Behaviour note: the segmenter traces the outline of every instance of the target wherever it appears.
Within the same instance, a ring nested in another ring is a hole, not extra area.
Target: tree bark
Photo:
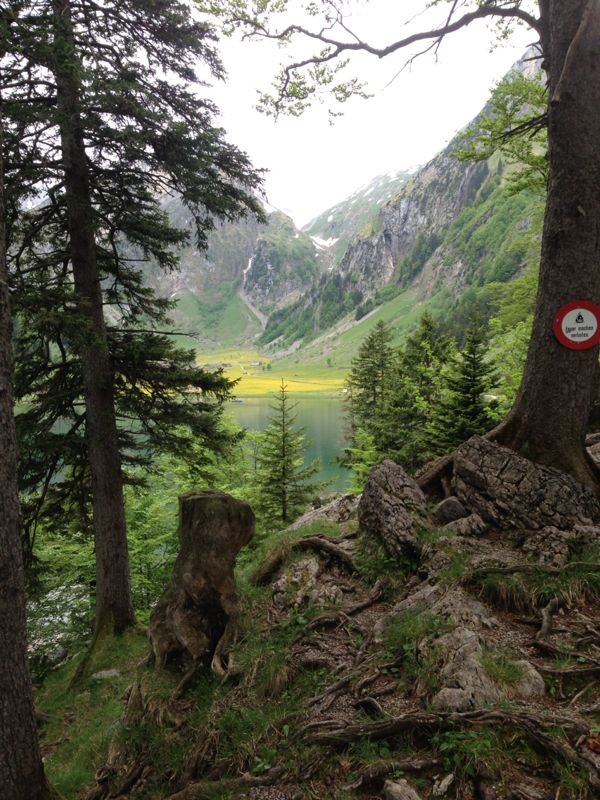
[[[57,110],[61,141],[71,258],[79,313],[81,317],[81,334],[77,343],[81,358],[85,391],[86,433],[92,482],[93,511],[96,563],[96,633],[107,625],[120,632],[135,622],[131,594],[120,454],[118,445],[114,398],[114,376],[107,341],[99,273],[97,265],[93,215],[80,102],[81,85],[80,80],[81,66],[76,49],[70,11],[70,0],[53,0],[54,32],[54,72],[57,88]]]
[[[27,656],[26,631],[25,593],[20,528],[20,515],[17,482],[17,449],[13,410],[13,365],[11,335],[11,320],[6,262],[4,188],[2,162],[2,130],[0,126],[0,655],[0,785],[3,800],[40,800],[48,796],[37,733],[31,680]]]
[[[549,183],[543,236],[539,286],[532,334],[522,383],[513,410],[491,437],[516,450],[529,459],[566,471],[586,485],[599,489],[598,474],[584,447],[585,434],[598,376],[598,346],[582,351],[569,350],[558,343],[553,334],[552,323],[557,310],[571,300],[589,300],[600,305],[600,0],[552,0],[540,4],[545,43],[545,62],[549,76]]]

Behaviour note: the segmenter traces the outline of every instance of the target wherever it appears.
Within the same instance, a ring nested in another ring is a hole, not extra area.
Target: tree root
[[[541,612],[542,623],[540,629],[536,635],[536,640],[541,640],[546,638],[551,634],[554,614],[558,609],[560,602],[559,598],[553,597]]]
[[[347,791],[359,789],[374,783],[379,782],[395,772],[420,772],[440,767],[442,763],[441,759],[429,758],[415,758],[411,759],[387,760],[371,764],[362,770],[356,780],[342,788]]]
[[[472,582],[492,574],[530,574],[541,573],[551,575],[561,575],[567,570],[587,568],[590,574],[595,574],[600,572],[600,563],[590,562],[569,562],[561,567],[553,567],[535,564],[517,564],[510,566],[496,566],[492,565],[480,568],[473,571],[466,577],[466,582]]]
[[[420,729],[428,730],[451,729],[458,725],[476,725],[487,724],[517,727],[544,750],[587,771],[591,787],[600,789],[600,776],[597,770],[567,742],[561,741],[543,731],[544,725],[556,723],[556,719],[547,719],[523,712],[506,712],[498,710],[480,710],[468,712],[449,712],[431,713],[418,710],[377,722],[352,725],[345,725],[329,730],[304,733],[304,740],[312,744],[331,746],[345,746],[362,739],[376,741],[393,737],[405,731]],[[561,724],[564,730],[570,730],[580,736],[588,733],[587,727],[571,719],[563,718]]]
[[[300,550],[313,550],[320,554],[333,558],[350,573],[356,572],[356,564],[350,555],[334,541],[324,536],[309,536],[294,542],[287,548],[283,548],[272,553],[256,570],[252,576],[252,584],[259,586],[268,584],[287,559],[292,552]]]
[[[284,767],[275,767],[263,776],[254,776],[246,774],[238,778],[224,778],[216,780],[205,780],[191,783],[183,789],[175,794],[170,796],[167,800],[202,800],[213,796],[217,790],[221,792],[241,790],[257,787],[269,786],[279,781],[285,773]]]
[[[331,627],[343,622],[346,618],[357,614],[373,605],[383,597],[384,591],[384,585],[381,580],[377,580],[368,598],[361,602],[350,607],[339,609],[337,613],[323,614],[316,617],[305,627],[305,631],[309,631],[321,627]]]

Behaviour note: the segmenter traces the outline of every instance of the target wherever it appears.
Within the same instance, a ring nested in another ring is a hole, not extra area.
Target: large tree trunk
[[[54,22],[54,68],[57,87],[57,106],[61,140],[70,243],[70,250],[79,312],[83,323],[78,345],[82,361],[86,412],[86,432],[92,481],[93,509],[96,561],[96,632],[108,624],[119,632],[135,622],[131,596],[121,468],[114,403],[114,376],[108,347],[99,274],[97,265],[92,206],[80,106],[80,65],[74,41],[69,0],[53,0]]]
[[[558,308],[572,300],[589,300],[600,305],[600,0],[550,0],[539,5],[548,18],[543,18],[545,59],[549,72],[549,188],[543,236],[539,286],[532,336],[521,387],[512,413],[493,435],[495,439],[534,461],[556,467],[571,474],[585,484],[598,488],[597,474],[584,448],[585,434],[598,374],[598,347],[580,351],[566,349],[554,338],[552,324]]]
[[[0,787],[3,800],[39,800],[48,796],[37,734],[32,687],[27,656],[26,635],[25,592],[20,531],[20,517],[17,484],[17,448],[13,412],[11,322],[5,252],[5,216],[2,162],[2,132],[0,127]]]

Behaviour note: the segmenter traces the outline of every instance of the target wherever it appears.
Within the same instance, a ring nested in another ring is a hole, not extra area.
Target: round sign
[[[554,333],[559,342],[567,348],[578,350],[588,349],[600,342],[600,307],[589,301],[578,300],[561,307],[555,316],[553,324]]]

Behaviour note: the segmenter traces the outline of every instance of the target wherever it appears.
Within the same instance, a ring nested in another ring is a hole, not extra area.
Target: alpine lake
[[[341,399],[296,396],[290,395],[291,402],[296,406],[292,413],[297,417],[293,427],[305,429],[305,438],[308,444],[305,461],[307,465],[317,458],[320,463],[320,470],[315,476],[314,480],[327,483],[322,493],[327,494],[346,490],[350,480],[350,472],[335,461],[343,454],[345,421]],[[275,399],[268,397],[246,397],[228,405],[227,409],[243,428],[255,431],[263,431],[269,423],[269,418],[275,414],[272,408]]]

